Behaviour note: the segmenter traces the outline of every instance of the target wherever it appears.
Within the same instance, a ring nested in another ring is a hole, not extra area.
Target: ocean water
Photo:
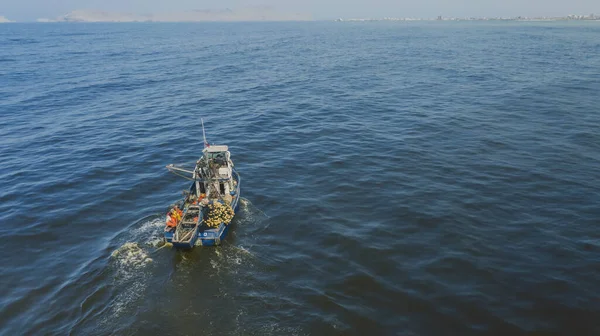
[[[0,26],[0,287],[0,335],[600,335],[600,22],[488,23],[314,23],[90,24],[13,24]],[[194,162],[202,152],[200,118],[204,118],[209,142],[228,145],[242,180],[243,205],[223,246],[182,252],[161,245],[162,218],[189,183],[166,172],[166,164]]]

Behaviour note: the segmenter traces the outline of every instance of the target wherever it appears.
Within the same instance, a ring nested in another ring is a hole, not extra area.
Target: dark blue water
[[[0,26],[0,254],[0,334],[5,335],[200,335],[599,335],[600,327],[600,24],[591,23],[294,23],[176,24],[13,24]],[[209,141],[228,145],[242,178],[243,205],[223,246],[182,252],[161,246],[162,218],[169,205],[178,199],[188,183],[166,171],[165,164],[194,162],[202,152],[200,117],[204,117]]]

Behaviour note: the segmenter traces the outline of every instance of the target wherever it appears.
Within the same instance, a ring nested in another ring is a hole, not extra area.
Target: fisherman
[[[182,218],[182,216],[183,212],[179,209],[177,205],[176,205],[173,210],[175,215],[176,216],[174,216],[177,222]]]
[[[169,227],[175,227],[177,225],[175,219],[171,216],[172,210],[167,213],[166,221],[166,225]]]
[[[176,210],[175,209],[174,207],[171,211],[171,217],[176,221],[178,221],[178,214]]]

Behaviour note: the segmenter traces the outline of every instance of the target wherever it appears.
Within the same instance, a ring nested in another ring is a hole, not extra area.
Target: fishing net
[[[222,222],[226,225],[230,223],[234,216],[234,212],[231,206],[223,204],[219,202],[214,202],[208,206],[209,209],[208,218],[205,222],[206,225],[212,228],[217,228]]]

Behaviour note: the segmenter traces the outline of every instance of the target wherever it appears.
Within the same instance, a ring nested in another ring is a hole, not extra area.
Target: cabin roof
[[[223,152],[228,151],[228,146],[224,145],[212,145],[206,148],[205,147],[205,151],[209,153],[219,152]]]

